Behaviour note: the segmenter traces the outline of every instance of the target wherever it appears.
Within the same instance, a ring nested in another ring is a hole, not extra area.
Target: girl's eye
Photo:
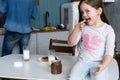
[[[84,10],[86,11],[81,11],[81,14],[88,13],[91,11],[89,10]]]
[[[85,10],[86,14],[87,13],[91,12],[89,10]]]
[[[82,14],[85,12],[81,11],[81,15]]]

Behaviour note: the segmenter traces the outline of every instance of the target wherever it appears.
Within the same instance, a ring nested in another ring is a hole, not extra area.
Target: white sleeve
[[[115,41],[115,34],[113,29],[112,28],[111,26],[110,29],[109,27],[107,31],[108,31],[106,38],[106,42],[104,43],[106,43],[105,50],[105,55],[111,55],[113,58],[114,53]]]
[[[76,41],[74,45],[78,45],[76,44],[79,42],[81,38],[81,32],[79,32],[77,36]]]

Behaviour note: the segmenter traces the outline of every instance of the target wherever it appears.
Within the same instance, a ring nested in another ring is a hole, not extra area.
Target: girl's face
[[[87,25],[96,27],[98,22],[102,19],[100,19],[101,12],[102,14],[102,9],[100,8],[96,9],[93,7],[83,2],[82,3],[80,7],[81,12],[82,14],[82,18],[87,22],[85,22]]]

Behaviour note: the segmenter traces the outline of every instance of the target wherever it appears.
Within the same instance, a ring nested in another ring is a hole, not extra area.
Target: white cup
[[[49,50],[48,53],[48,60],[50,66],[52,62],[54,59],[55,61],[55,50]]]
[[[23,58],[26,62],[27,61],[30,59],[30,53],[29,49],[24,49],[23,52]]]

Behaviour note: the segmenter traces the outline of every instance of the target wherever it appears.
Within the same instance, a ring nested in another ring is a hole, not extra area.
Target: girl
[[[78,60],[74,66],[69,77],[69,80],[81,80],[85,79],[85,78],[89,73],[90,77],[90,80],[109,80],[107,74],[108,74],[107,67],[111,61],[113,57],[114,53],[114,50],[115,36],[113,28],[110,26],[106,17],[104,11],[102,0],[81,0],[79,4],[79,13],[80,17],[79,19],[79,23],[76,23],[74,30],[71,33],[68,38],[68,43],[71,45],[77,45],[78,50],[79,54],[78,56]]]

